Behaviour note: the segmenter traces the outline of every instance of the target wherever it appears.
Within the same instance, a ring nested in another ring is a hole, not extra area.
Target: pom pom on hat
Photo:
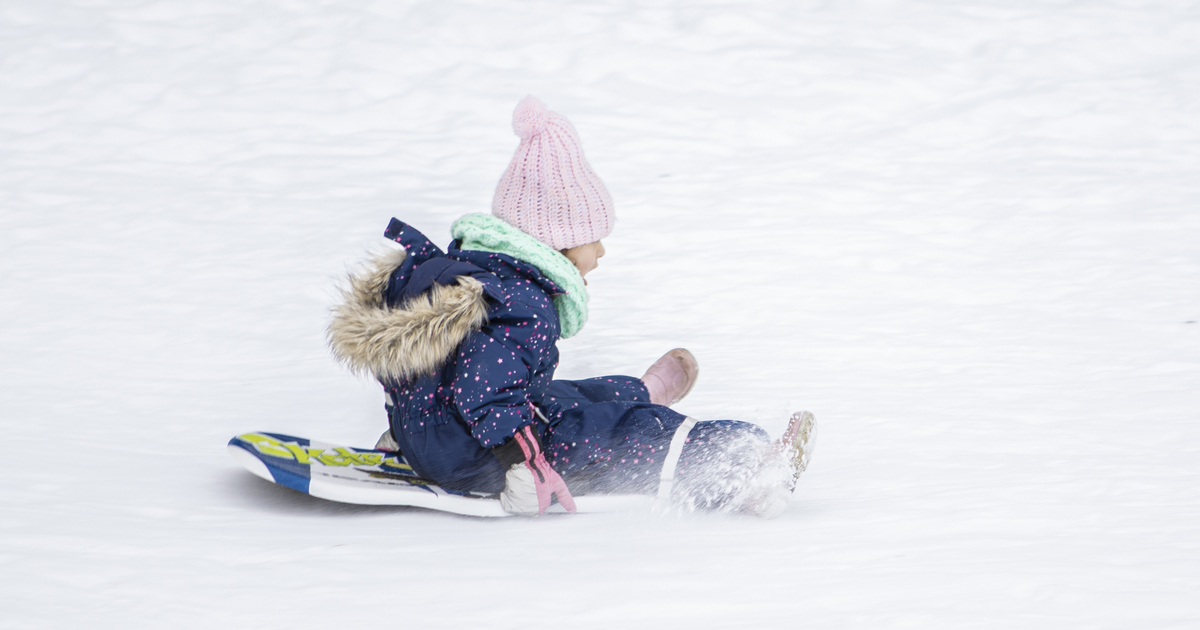
[[[576,131],[566,118],[550,110],[539,100],[530,94],[519,102],[513,113],[513,130],[521,139],[512,161],[498,183],[493,201],[493,214],[556,250],[562,250],[598,241],[610,234],[615,220],[612,200],[606,188],[585,159]]]
[[[532,95],[528,95],[519,102],[513,114],[513,129],[517,136],[524,140],[541,133],[545,128],[548,120],[548,111],[544,103]]]

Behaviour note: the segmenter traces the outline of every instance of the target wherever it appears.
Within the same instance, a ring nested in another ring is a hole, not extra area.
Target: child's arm
[[[512,304],[464,341],[456,358],[456,378],[452,384],[454,400],[460,414],[471,428],[473,436],[486,448],[499,446],[511,438],[523,427],[536,421],[528,390],[536,371],[553,369],[556,355],[554,345],[558,337],[557,325],[552,303],[541,304]]]

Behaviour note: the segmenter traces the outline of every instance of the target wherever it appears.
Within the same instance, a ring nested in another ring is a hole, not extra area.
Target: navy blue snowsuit
[[[388,277],[383,299],[388,308],[401,309],[436,286],[450,286],[466,275],[481,284],[487,305],[486,321],[463,340],[437,371],[414,378],[379,378],[388,394],[387,408],[392,434],[415,472],[448,488],[493,493],[503,491],[506,473],[490,449],[508,440],[520,427],[532,424],[540,437],[549,462],[562,475],[573,494],[604,493],[655,493],[668,444],[686,417],[666,407],[650,403],[647,390],[639,379],[627,376],[608,376],[578,381],[552,380],[558,361],[559,318],[552,298],[564,291],[532,265],[503,254],[459,249],[455,242],[444,252],[413,228],[393,218],[384,235],[405,247],[408,256]],[[724,477],[753,474],[754,457],[736,451],[768,440],[766,433],[754,425],[735,421],[699,422],[689,433],[675,476],[678,492],[710,484],[703,473],[719,463]],[[698,507],[719,505],[725,495],[720,491],[706,493]]]

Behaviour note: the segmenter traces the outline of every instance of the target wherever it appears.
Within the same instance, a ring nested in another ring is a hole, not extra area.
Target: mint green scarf
[[[541,272],[567,293],[553,298],[560,320],[561,338],[570,338],[579,332],[586,322],[588,314],[588,296],[582,277],[576,267],[564,255],[508,223],[490,214],[475,213],[466,215],[455,221],[451,228],[451,237],[461,241],[460,249],[482,251],[505,254],[537,267]]]

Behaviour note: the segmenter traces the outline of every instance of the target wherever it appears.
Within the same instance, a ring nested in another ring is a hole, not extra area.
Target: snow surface
[[[0,13],[0,426],[6,440],[0,485],[0,628],[271,628],[367,626],[414,628],[1200,628],[1200,71],[1200,6],[1193,2],[975,0],[964,2],[429,2],[4,0]],[[489,208],[493,187],[516,145],[509,112],[529,92],[570,117],[617,204],[620,222],[591,281],[593,316],[581,336],[563,343],[562,377],[636,373],[671,346],[691,347],[703,366],[700,384],[679,409],[701,419],[751,419],[778,435],[792,410],[811,408],[821,424],[821,443],[788,511],[775,521],[710,516],[666,517],[634,513],[494,521],[405,509],[340,506],[285,491],[240,470],[224,451],[231,435],[258,428],[368,446],[385,426],[380,388],[347,374],[331,361],[322,338],[335,283],[396,215],[445,245],[453,218]]]

